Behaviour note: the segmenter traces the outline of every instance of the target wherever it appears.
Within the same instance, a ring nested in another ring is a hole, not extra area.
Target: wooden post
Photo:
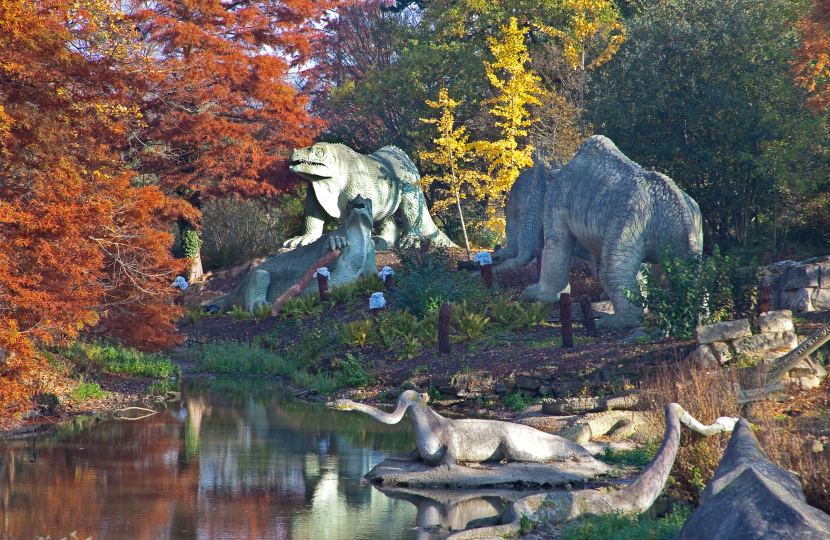
[[[573,348],[573,336],[572,313],[571,298],[569,293],[561,293],[559,301],[560,307],[560,317],[563,348]]]
[[[541,278],[542,258],[543,249],[536,249],[536,283],[539,283]]]
[[[583,323],[588,337],[598,337],[598,332],[591,304],[590,299],[587,295],[582,295],[580,298],[580,303],[583,314]]]
[[[492,264],[481,265],[481,275],[484,280],[487,287],[492,289],[493,283]]]
[[[317,281],[320,298],[321,302],[324,302],[328,300],[328,293],[327,295],[328,287],[328,277],[318,272],[317,275]]]
[[[770,284],[765,281],[760,283],[758,293],[758,315],[765,313],[769,311],[771,307],[771,289]]]
[[[393,275],[389,274],[385,276],[384,281],[384,286],[387,290],[391,290],[394,285]]]
[[[452,314],[452,303],[443,303],[439,311],[438,330],[438,342],[439,354],[450,354],[450,346],[449,333]]]

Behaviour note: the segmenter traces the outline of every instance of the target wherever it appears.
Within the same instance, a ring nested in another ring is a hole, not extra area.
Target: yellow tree
[[[546,93],[533,69],[529,70],[524,66],[531,60],[523,40],[527,29],[519,29],[516,18],[511,18],[509,26],[500,27],[503,34],[502,41],[489,37],[490,50],[497,61],[484,63],[490,83],[500,92],[495,98],[485,101],[483,105],[493,105],[489,113],[502,119],[494,123],[501,131],[501,139],[494,142],[481,141],[474,144],[477,151],[489,161],[488,182],[477,192],[478,198],[489,197],[487,226],[500,233],[504,231],[504,219],[495,215],[495,207],[503,205],[504,198],[512,186],[521,169],[532,165],[532,145],[528,144],[520,150],[518,139],[528,136],[527,128],[534,122],[526,107],[530,104],[542,105],[538,98]],[[502,73],[505,79],[499,78]]]
[[[568,31],[564,32],[551,27],[541,26],[543,31],[562,39],[565,56],[572,69],[578,69],[580,73],[580,133],[584,138],[584,128],[582,120],[582,111],[584,107],[584,86],[586,69],[593,69],[608,61],[618,50],[625,37],[625,29],[612,2],[608,0],[563,0],[562,7],[571,12]],[[597,44],[600,46],[600,51],[593,60],[586,64],[589,49]]]
[[[437,102],[426,100],[427,105],[432,108],[441,110],[441,117],[437,119],[420,119],[424,123],[436,124],[439,134],[438,138],[432,139],[437,149],[431,152],[425,151],[420,153],[421,160],[430,161],[445,172],[442,176],[424,176],[419,183],[424,191],[431,183],[438,181],[447,187],[438,188],[432,209],[438,211],[445,210],[455,202],[459,214],[468,260],[472,257],[460,200],[465,198],[465,184],[477,195],[481,192],[481,183],[486,177],[477,171],[465,169],[465,165],[471,161],[471,153],[473,145],[467,142],[469,137],[464,126],[454,129],[455,117],[455,110],[460,103],[448,97],[447,88],[442,88]]]

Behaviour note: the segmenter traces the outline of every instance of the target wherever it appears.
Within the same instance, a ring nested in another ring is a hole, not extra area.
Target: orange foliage
[[[147,126],[131,140],[142,173],[152,175],[165,192],[183,199],[196,209],[204,198],[233,194],[249,197],[275,195],[294,186],[298,179],[287,171],[285,164],[290,149],[308,145],[322,126],[321,121],[310,116],[305,108],[306,98],[298,93],[289,73],[290,67],[305,61],[312,51],[310,40],[319,34],[314,23],[320,21],[332,4],[332,0],[233,0],[133,0],[131,19],[153,51],[153,69],[149,71],[142,109]],[[198,226],[199,212],[192,210],[181,217]]]
[[[807,101],[809,106],[817,112],[826,108],[830,105],[830,0],[815,0],[811,16],[799,22],[798,26],[802,34],[802,44],[795,52],[797,60],[794,64],[794,70],[797,76],[796,83],[806,87],[811,94]]]
[[[168,304],[171,282],[180,266],[168,255],[172,239],[162,218],[169,206],[167,198],[156,187],[136,187],[119,154],[129,133],[140,125],[140,113],[130,99],[130,87],[143,71],[131,29],[105,0],[0,0],[0,244],[0,346],[17,354],[0,359],[0,406],[18,409],[38,385],[35,346],[54,344],[76,336],[79,330],[106,317],[115,335],[131,343],[160,347],[172,339],[170,320],[177,310]]]

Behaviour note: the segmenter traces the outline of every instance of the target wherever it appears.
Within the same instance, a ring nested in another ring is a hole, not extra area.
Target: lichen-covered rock
[[[727,343],[719,342],[715,342],[711,344],[713,354],[720,364],[724,364],[728,362],[732,359],[733,355],[733,351]]]
[[[574,246],[578,241],[591,253],[600,257],[600,280],[614,307],[614,314],[599,320],[598,328],[626,328],[639,326],[643,311],[628,300],[625,290],[638,290],[637,276],[642,262],[656,262],[661,248],[667,242],[678,256],[701,252],[702,244],[702,218],[698,205],[669,178],[659,173],[647,171],[623,155],[610,139],[594,135],[584,143],[573,160],[558,172],[550,171],[543,215],[544,231],[544,245],[540,282],[523,291],[522,298],[550,303],[559,299],[559,294],[567,290]]]
[[[784,332],[777,332],[757,334],[733,340],[731,343],[737,354],[758,354],[769,351],[783,351],[781,355],[785,354],[797,346],[798,342],[796,335],[793,331],[786,331]]]
[[[777,332],[794,332],[794,328],[792,318],[792,312],[789,310],[779,310],[775,311],[769,311],[758,316],[758,325],[762,333]]]
[[[318,143],[310,147],[293,150],[290,170],[312,181],[306,199],[304,217],[305,221],[302,235],[286,241],[285,247],[294,247],[309,244],[322,236],[324,222],[327,216],[340,218],[345,215],[347,202],[360,193],[373,201],[373,222],[381,228],[376,240],[379,249],[385,249],[401,242],[409,243],[422,237],[429,237],[436,245],[455,246],[437,227],[430,216],[422,191],[417,183],[421,178],[414,164],[402,150],[393,146],[384,147],[370,155],[360,154],[342,144]],[[399,208],[402,230],[398,227],[394,215]]]
[[[830,288],[830,265],[824,264],[806,264],[788,268],[781,279],[780,287],[784,290],[789,290],[807,288]]]
[[[718,359],[714,354],[711,346],[707,344],[700,344],[688,357],[688,359],[706,369],[717,367],[720,363]]]
[[[767,458],[747,421],[742,419],[735,428],[731,439],[713,479],[708,483],[701,496],[701,506],[689,516],[676,540],[761,540],[784,539],[814,540],[830,538],[830,516],[807,504],[799,479],[792,473],[779,468]]]
[[[695,337],[698,343],[702,344],[706,344],[718,341],[723,342],[751,336],[751,331],[748,319],[739,319],[741,320],[719,322],[714,324],[697,327],[695,331]]]

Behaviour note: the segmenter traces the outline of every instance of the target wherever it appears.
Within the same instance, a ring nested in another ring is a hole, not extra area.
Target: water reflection
[[[182,400],[156,415],[139,421],[109,420],[76,423],[38,438],[36,460],[31,440],[0,441],[0,538],[17,540],[49,535],[59,539],[76,530],[79,538],[110,539],[162,538],[177,539],[216,538],[339,539],[412,539],[417,510],[409,502],[388,497],[361,480],[363,474],[387,456],[411,450],[415,445],[407,423],[388,427],[361,415],[341,414],[298,401],[275,389],[267,388],[268,381],[218,381],[210,387],[193,385],[182,389]]]

